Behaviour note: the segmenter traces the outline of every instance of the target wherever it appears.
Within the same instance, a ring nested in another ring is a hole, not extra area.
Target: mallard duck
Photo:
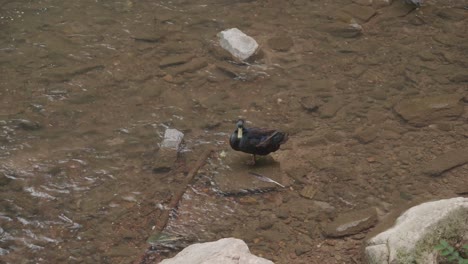
[[[269,153],[277,151],[283,143],[287,142],[288,138],[288,134],[277,130],[253,127],[247,128],[244,125],[245,121],[241,119],[237,122],[235,130],[230,137],[230,145],[233,149],[237,151],[241,151],[246,153],[253,154],[252,165],[255,165],[256,161],[256,155],[268,155]]]

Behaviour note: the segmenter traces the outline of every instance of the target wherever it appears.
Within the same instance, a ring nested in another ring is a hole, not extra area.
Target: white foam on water
[[[50,238],[45,236],[40,236],[39,239],[50,243],[57,243],[61,242],[55,239]]]
[[[62,193],[69,194],[70,192],[69,190],[65,190],[52,188],[46,187],[48,186],[41,185],[41,187],[47,191],[51,192]]]
[[[36,191],[33,187],[29,187],[24,189],[29,192],[32,196],[42,198],[53,200],[57,199],[56,198],[56,197],[50,195],[44,192]]]

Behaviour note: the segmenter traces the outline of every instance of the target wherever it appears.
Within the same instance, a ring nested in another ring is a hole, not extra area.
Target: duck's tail
[[[286,143],[288,139],[288,133],[281,132],[279,131],[275,131],[267,138],[257,145],[257,147],[264,147],[270,144],[276,145],[280,145]]]
[[[289,134],[287,133],[282,132],[278,132],[277,135],[274,136],[273,139],[274,142],[281,145],[282,144],[286,143],[287,142],[289,138]]]

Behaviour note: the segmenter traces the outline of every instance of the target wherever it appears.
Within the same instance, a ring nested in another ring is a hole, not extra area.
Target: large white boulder
[[[263,258],[261,258],[251,254],[245,242],[239,239],[233,238],[224,238],[217,241],[204,243],[193,244],[184,249],[174,257],[170,259],[163,260],[160,264],[234,264],[274,264],[273,262]]]
[[[236,28],[232,28],[220,32],[216,35],[219,37],[219,42],[221,47],[230,52],[232,56],[242,61],[246,60],[256,52],[258,48],[257,42],[251,37],[247,35],[238,29]]]
[[[444,238],[462,238],[468,236],[468,198],[458,197],[456,198],[448,199],[425,203],[411,208],[400,216],[393,227],[368,240],[365,253],[368,263],[375,264],[402,263],[411,263],[426,264],[437,263],[434,247]]]

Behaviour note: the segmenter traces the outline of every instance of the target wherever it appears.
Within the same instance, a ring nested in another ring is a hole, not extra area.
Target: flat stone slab
[[[424,203],[411,208],[401,215],[396,221],[393,227],[375,236],[367,241],[367,246],[364,253],[369,264],[410,263],[437,263],[437,254],[434,254],[434,246],[438,244],[441,239],[460,238],[468,236],[468,202],[468,198],[458,197],[457,198],[447,199]]]
[[[355,234],[365,230],[373,226],[377,223],[377,212],[375,208],[368,208],[370,209],[357,210],[342,214],[337,217],[333,222],[329,223],[324,226],[323,230],[326,236],[331,237],[340,237]]]
[[[234,238],[224,238],[217,241],[194,244],[189,246],[180,252],[174,257],[170,259],[163,260],[160,264],[188,264],[186,263],[195,264],[234,264],[275,264],[271,261],[251,254],[248,247],[244,241]]]
[[[270,182],[267,179],[275,181],[284,186],[286,185],[284,178],[287,177],[280,170],[280,164],[274,161],[272,157],[268,156],[257,156],[257,163],[254,165],[247,165],[247,162],[251,160],[251,155],[231,150],[221,151],[220,158],[220,165],[217,169],[218,173],[214,175],[213,180],[216,189],[221,193],[225,195],[241,195],[251,193],[259,193],[273,190],[282,187],[276,183]]]
[[[194,59],[194,55],[190,54],[177,54],[179,55],[174,55],[162,58],[159,64],[161,68],[162,67],[166,67],[178,65],[183,64],[189,62],[193,57]]]
[[[451,169],[468,163],[468,149],[459,149],[457,150],[453,150],[443,154],[439,156],[433,160],[423,165],[422,169],[424,173],[434,176],[437,176]]]
[[[394,107],[394,110],[406,121],[410,124],[417,126],[425,126],[442,119],[454,119],[462,115],[464,108],[461,102],[463,95],[457,94],[451,94],[449,95],[442,95],[409,99],[402,101]]]

